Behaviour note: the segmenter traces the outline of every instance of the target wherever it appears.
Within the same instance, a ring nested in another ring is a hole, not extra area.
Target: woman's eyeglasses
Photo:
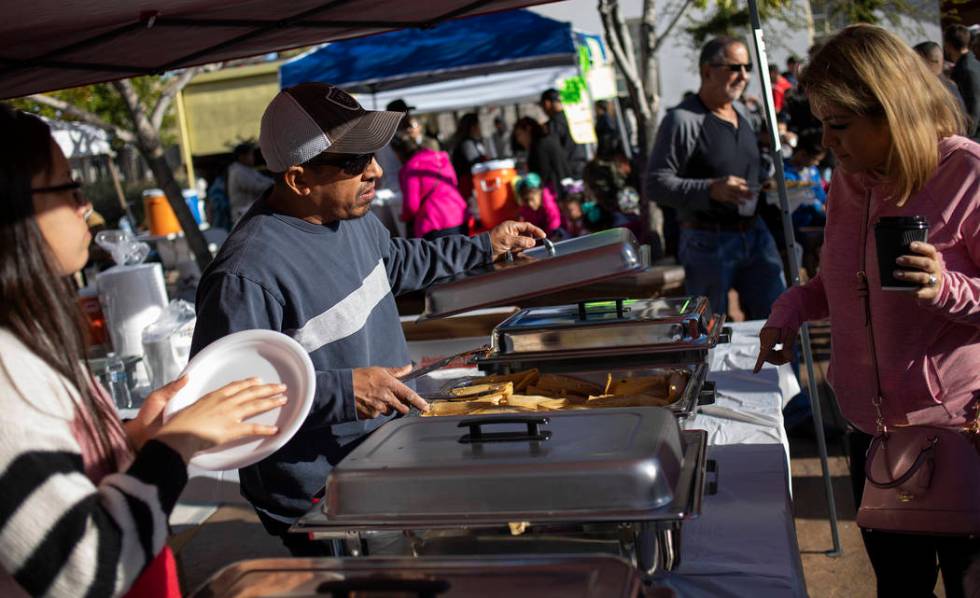
[[[721,63],[717,64],[712,64],[711,66],[719,68],[725,68],[731,72],[736,73],[742,71],[748,74],[752,72],[753,66],[751,63],[743,64],[734,64]]]
[[[341,170],[346,174],[354,176],[362,174],[372,162],[375,156],[374,152],[365,154],[332,154],[324,152],[304,163],[304,165],[309,166],[329,166],[337,168]]]
[[[57,185],[32,188],[31,193],[58,193],[72,191],[72,199],[76,207],[82,207],[89,202],[81,192],[81,182],[73,181]]]

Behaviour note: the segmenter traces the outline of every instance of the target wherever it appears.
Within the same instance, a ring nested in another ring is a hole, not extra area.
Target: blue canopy
[[[320,81],[340,85],[352,92],[375,92],[490,73],[576,64],[576,49],[570,24],[547,18],[526,10],[514,10],[441,23],[429,29],[408,29],[362,38],[332,43],[283,64],[280,69],[280,85],[286,87],[309,81]]]

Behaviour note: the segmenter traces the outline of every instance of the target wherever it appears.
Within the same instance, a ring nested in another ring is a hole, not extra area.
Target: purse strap
[[[863,301],[865,316],[865,326],[867,333],[875,387],[875,394],[872,400],[876,414],[876,426],[878,434],[887,434],[887,428],[881,407],[882,401],[882,395],[878,362],[876,352],[876,345],[872,322],[869,279],[866,272],[867,266],[867,238],[870,225],[870,216],[871,194],[870,190],[866,192],[864,212],[864,224],[861,231],[861,268],[857,274],[859,283],[858,292]]]
[[[861,231],[861,268],[857,275],[859,280],[858,293],[863,300],[865,315],[865,326],[867,331],[875,388],[875,394],[872,400],[876,414],[876,427],[878,436],[887,435],[888,430],[881,407],[883,398],[880,380],[879,366],[876,351],[876,345],[872,321],[869,279],[867,275],[867,236],[871,225],[870,221],[871,191],[868,189],[865,200],[864,225]],[[980,401],[976,401],[976,416],[973,422],[966,427],[966,431],[980,436]],[[871,463],[870,454],[867,463]]]
[[[874,478],[872,474],[871,467],[875,460],[874,458],[886,435],[877,435],[872,440],[867,453],[865,464],[865,476],[868,482],[877,487],[885,489],[895,488],[902,485],[910,479],[934,452],[939,439],[938,435],[932,437],[928,439],[928,443],[921,449],[915,460],[905,472],[893,480],[885,482],[879,481]]]

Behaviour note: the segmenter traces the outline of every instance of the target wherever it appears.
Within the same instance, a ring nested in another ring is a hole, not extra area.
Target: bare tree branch
[[[125,143],[134,143],[137,137],[131,132],[112,124],[108,123],[95,114],[80,108],[54,97],[42,94],[35,94],[28,97],[30,100],[70,115],[75,118],[81,121],[109,132]]]
[[[181,189],[174,177],[173,171],[166,160],[158,129],[153,127],[147,112],[130,80],[126,79],[111,82],[114,88],[122,98],[133,122],[137,140],[136,144],[142,156],[149,166],[157,182],[164,192],[184,232],[185,237],[198,265],[202,271],[212,258],[206,241],[183,198]]]
[[[185,69],[170,79],[164,88],[159,99],[151,112],[150,119],[151,124],[158,130],[162,127],[163,120],[171,104],[178,92],[182,90],[192,79],[197,74],[206,70],[211,70],[207,67],[192,67]]]
[[[658,35],[658,39],[653,51],[654,53],[658,52],[661,46],[690,6],[693,2],[693,0],[686,0],[671,20],[663,32]]]
[[[660,97],[658,63],[656,57],[656,50],[658,43],[656,28],[656,0],[644,0],[640,29],[640,71],[645,101],[649,103],[652,115],[656,115],[659,108]],[[647,125],[653,125],[652,121]]]

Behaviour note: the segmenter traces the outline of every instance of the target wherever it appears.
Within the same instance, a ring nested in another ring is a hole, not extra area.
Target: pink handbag
[[[857,524],[863,528],[884,531],[938,535],[980,535],[980,453],[976,426],[970,431],[928,426],[906,426],[881,430],[874,438],[867,453],[864,494],[857,516]]]
[[[971,426],[962,429],[912,425],[887,428],[881,409],[882,396],[872,321],[867,273],[863,270],[857,274],[860,281],[859,292],[863,295],[870,351],[877,396],[873,400],[877,416],[877,432],[868,449],[865,466],[865,486],[856,521],[861,528],[890,532],[969,536],[980,535],[980,402],[977,406],[977,418]],[[863,237],[867,235],[867,218]]]

